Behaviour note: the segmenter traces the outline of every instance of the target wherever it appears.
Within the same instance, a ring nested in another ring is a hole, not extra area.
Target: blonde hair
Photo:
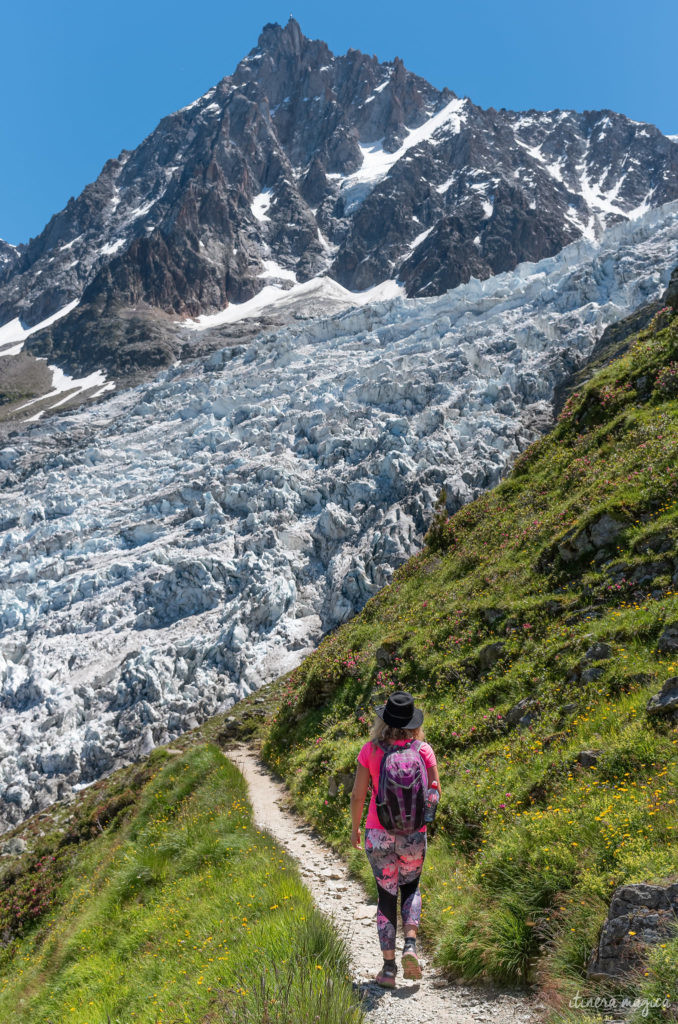
[[[378,716],[376,716],[370,732],[370,740],[375,748],[381,743],[388,744],[396,740],[424,740],[424,733],[421,726],[411,729],[406,729],[390,726]]]

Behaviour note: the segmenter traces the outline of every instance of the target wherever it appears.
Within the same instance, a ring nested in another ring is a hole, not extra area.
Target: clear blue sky
[[[27,4],[7,1],[0,12],[0,237],[17,244],[38,233],[50,217],[97,175],[106,159],[138,144],[164,115],[188,103],[229,72],[256,43],[261,27],[270,20],[285,23],[292,12],[307,36],[324,39],[336,54],[353,47],[389,60],[399,55],[410,70],[483,106],[547,109],[558,107],[619,110],[636,120],[652,122],[668,134],[678,133],[678,92],[675,75],[678,20],[676,0],[572,0],[554,5],[543,0],[407,0],[339,0],[335,2],[266,0],[179,2],[175,0],[34,0]]]

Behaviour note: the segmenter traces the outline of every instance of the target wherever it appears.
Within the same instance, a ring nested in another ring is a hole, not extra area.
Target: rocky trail
[[[400,1024],[426,1024],[434,1021],[449,1024],[491,1021],[495,1024],[526,1024],[538,1021],[540,1004],[532,997],[494,988],[478,988],[450,983],[423,957],[424,976],[420,982],[404,981],[400,969],[395,990],[385,990],[372,981],[382,963],[376,932],[376,904],[369,902],[361,885],[350,877],[346,863],[320,840],[310,826],[285,808],[286,788],[271,776],[252,749],[245,745],[237,745],[225,753],[242,773],[247,783],[255,823],[267,831],[299,863],[302,879],[309,889],[319,910],[330,917],[346,941],[350,951],[354,984],[361,994],[367,1021],[383,1024],[395,1017]],[[398,951],[402,945],[402,934],[398,933]]]

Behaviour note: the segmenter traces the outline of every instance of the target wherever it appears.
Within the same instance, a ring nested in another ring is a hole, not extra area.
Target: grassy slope
[[[266,758],[287,780],[298,806],[365,876],[364,857],[349,851],[349,800],[343,789],[330,797],[329,778],[352,771],[376,704],[395,686],[410,689],[427,710],[426,730],[440,761],[443,800],[424,875],[424,926],[442,964],[466,978],[489,976],[508,983],[537,978],[563,1004],[582,979],[615,885],[678,878],[678,732],[674,722],[647,719],[646,703],[678,665],[656,648],[665,623],[678,620],[678,598],[671,578],[678,562],[678,318],[664,313],[638,335],[630,352],[601,371],[568,402],[554,431],[528,449],[504,483],[452,517],[440,513],[423,552],[397,571],[390,585],[368,602],[363,612],[329,637],[279,687],[280,705],[263,747]],[[558,553],[558,541],[596,521],[607,512],[625,525],[614,544],[567,564]],[[677,996],[678,940],[652,952],[643,993]],[[517,700],[533,699],[531,725],[508,727],[504,717]],[[504,643],[498,663],[483,671],[478,656],[485,644]],[[597,640],[611,645],[610,658],[583,664],[582,656]],[[374,655],[382,643],[393,652],[393,664],[379,670]],[[579,751],[598,750],[598,765],[584,769],[576,760]]]
[[[170,1024],[174,1022],[246,1024],[263,1021],[294,1024],[301,1020],[317,1020],[327,1024],[358,1024],[361,1018],[348,978],[346,954],[327,923],[315,910],[291,860],[267,836],[253,828],[242,777],[213,744],[199,743],[188,737],[184,753],[159,748],[146,763],[125,769],[90,788],[73,807],[57,806],[30,821],[22,830],[30,847],[21,859],[5,867],[0,880],[0,936],[15,938],[0,951],[0,1021],[16,1024],[123,1024]]]

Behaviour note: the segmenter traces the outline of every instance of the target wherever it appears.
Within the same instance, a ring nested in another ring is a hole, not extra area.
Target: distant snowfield
[[[660,294],[678,258],[678,202],[608,231],[597,243],[577,242],[551,258],[484,281],[473,281],[435,299],[371,298],[331,317],[304,321],[163,372],[156,380],[71,414],[33,424],[0,453],[0,828],[8,828],[30,813],[184,731],[299,662],[326,630],[352,615],[389,580],[395,567],[418,550],[442,486],[455,508],[494,484],[548,421],[554,387],[578,366],[606,325]],[[281,302],[308,281],[272,298]],[[208,329],[203,317],[193,329]],[[314,287],[335,287],[325,279]]]

